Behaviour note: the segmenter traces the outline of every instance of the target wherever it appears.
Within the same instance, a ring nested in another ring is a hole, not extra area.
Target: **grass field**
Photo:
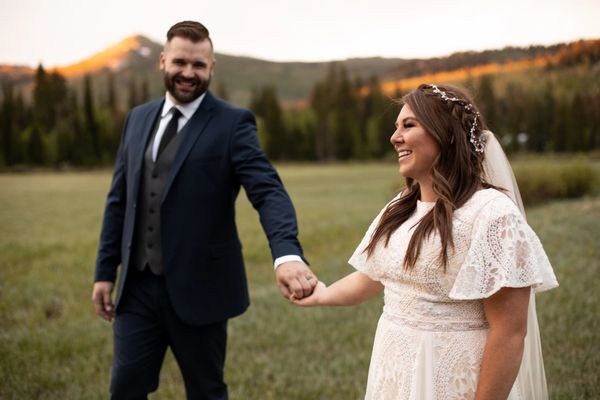
[[[55,174],[0,175],[0,399],[107,399],[112,349],[110,325],[94,316],[90,299],[95,255],[103,205],[111,174],[105,171]],[[362,399],[373,337],[382,304],[381,298],[353,308],[298,309],[281,298],[275,285],[268,248],[256,214],[241,193],[238,221],[249,276],[252,306],[244,315],[230,322],[226,375],[232,399]],[[528,219],[542,240],[556,271],[561,287],[538,296],[538,309],[551,399],[600,399],[600,297],[596,294],[600,279],[600,196],[552,202],[528,210]],[[399,186],[396,166],[392,164],[309,166],[283,165],[279,170],[296,206],[300,224],[300,238],[314,270],[321,280],[329,283],[352,270],[346,262],[371,220]],[[168,354],[161,376],[161,385],[153,399],[184,399],[180,374],[172,357]]]

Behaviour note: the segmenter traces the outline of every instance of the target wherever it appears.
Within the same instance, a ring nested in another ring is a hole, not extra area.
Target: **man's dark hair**
[[[177,23],[170,28],[167,33],[167,41],[170,42],[173,37],[179,37],[187,39],[195,43],[206,40],[210,41],[212,47],[212,42],[209,36],[209,32],[207,28],[199,22],[193,21],[183,21]]]

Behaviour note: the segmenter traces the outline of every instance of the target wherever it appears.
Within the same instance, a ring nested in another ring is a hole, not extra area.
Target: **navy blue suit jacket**
[[[188,323],[198,325],[226,319],[242,313],[250,305],[240,242],[235,223],[235,202],[242,184],[255,209],[259,212],[260,220],[268,239],[273,259],[288,254],[304,255],[297,237],[297,224],[294,209],[278,175],[264,154],[258,142],[254,116],[247,110],[236,108],[207,92],[199,108],[191,118],[175,159],[163,194],[161,206],[161,230],[165,280],[171,301],[179,317]],[[107,199],[96,266],[95,281],[116,281],[118,265],[122,267],[116,297],[117,313],[119,301],[123,294],[128,268],[134,268],[130,263],[144,153],[150,139],[153,126],[164,102],[164,98],[134,108],[127,116],[116,160],[112,183]]]

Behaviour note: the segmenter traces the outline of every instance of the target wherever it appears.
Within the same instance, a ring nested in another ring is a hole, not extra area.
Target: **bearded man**
[[[284,297],[302,298],[311,294],[318,280],[307,266],[299,241],[295,211],[278,175],[258,144],[254,116],[249,111],[235,107],[212,95],[208,88],[215,69],[215,56],[208,30],[196,21],[183,21],[170,27],[160,61],[167,93],[164,97],[139,106],[130,111],[125,122],[106,205],[100,239],[92,298],[97,314],[107,321],[114,321],[114,355],[110,390],[113,399],[139,399],[158,389],[160,371],[167,347],[171,348],[181,370],[188,399],[227,399],[227,387],[223,379],[228,319],[243,313],[250,304],[240,242],[235,223],[235,201],[242,185],[259,216],[268,239],[274,263],[277,283]],[[120,265],[115,304],[111,299]]]

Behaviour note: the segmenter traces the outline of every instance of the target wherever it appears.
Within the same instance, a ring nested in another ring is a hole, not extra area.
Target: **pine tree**
[[[107,76],[107,99],[106,106],[112,113],[117,113],[119,109],[117,93],[114,74],[110,71]]]
[[[79,101],[75,92],[71,92],[69,102],[74,112],[70,116],[70,120],[69,122],[72,127],[73,135],[72,143],[73,143],[70,159],[73,164],[78,166],[91,165],[95,163],[91,138],[89,134],[84,128],[84,124],[82,121],[81,111],[79,107]]]
[[[9,166],[15,164],[15,128],[14,113],[15,109],[14,104],[13,86],[9,83],[5,83],[3,86],[3,100],[0,109],[0,146],[2,149],[2,155],[0,159],[0,165],[4,164]]]
[[[493,85],[493,79],[491,75],[482,75],[479,81],[477,92],[477,103],[488,124],[489,128],[493,131],[497,129],[498,117],[497,107],[498,107]]]
[[[330,161],[336,158],[336,149],[337,145],[334,134],[334,109],[339,79],[337,63],[331,63],[328,68],[326,78],[322,81],[316,83],[310,97],[310,106],[314,112],[316,118],[315,141],[315,153],[319,161]]]
[[[568,151],[583,151],[589,149],[590,134],[588,131],[588,125],[586,119],[586,115],[585,104],[582,96],[580,93],[576,93],[571,103],[569,115],[569,119],[567,135],[568,139]]]
[[[120,141],[122,128],[124,123],[124,114],[121,110],[115,83],[114,74],[110,73],[108,76],[108,80],[107,84],[108,88],[108,92],[106,109],[109,128],[105,131],[106,136],[102,148],[108,158],[112,158],[116,152]]]
[[[346,160],[354,157],[361,158],[364,156],[364,151],[365,147],[361,137],[359,129],[360,125],[359,116],[358,97],[354,87],[351,83],[348,77],[347,70],[341,65],[338,71],[339,80],[337,85],[333,111],[334,125],[333,135],[336,145],[336,158]]]
[[[268,86],[263,88],[258,95],[251,102],[251,108],[257,116],[261,118],[263,122],[263,134],[266,139],[264,144],[266,153],[272,158],[277,160],[289,158],[290,154],[289,147],[294,145],[287,138],[287,130],[284,122],[282,109],[276,92],[273,87]]]
[[[45,162],[45,154],[44,147],[41,130],[38,125],[34,123],[30,130],[30,134],[29,138],[27,151],[28,155],[28,159],[31,164],[38,165],[43,165]]]
[[[95,113],[91,80],[90,76],[86,75],[84,78],[84,97],[83,101],[85,126],[86,133],[90,136],[92,148],[93,162],[97,162],[101,159],[100,138],[100,133]]]
[[[369,80],[368,87],[368,93],[362,98],[362,126],[364,126],[364,143],[366,147],[366,155],[370,158],[381,158],[390,148],[389,141],[394,125],[398,110],[394,105],[392,101],[383,94],[379,81],[376,76],[372,76]],[[396,96],[401,97],[401,91]]]
[[[34,117],[35,121],[41,128],[47,132],[53,128],[55,118],[50,85],[48,76],[42,64],[39,64],[34,79],[34,89],[33,93],[34,109]]]
[[[149,85],[147,77],[144,77],[141,84],[141,92],[140,96],[139,103],[142,104],[149,101],[150,99],[150,94]]]
[[[131,109],[140,104],[139,96],[137,90],[136,82],[134,77],[131,77],[130,81],[129,82],[129,109]]]

